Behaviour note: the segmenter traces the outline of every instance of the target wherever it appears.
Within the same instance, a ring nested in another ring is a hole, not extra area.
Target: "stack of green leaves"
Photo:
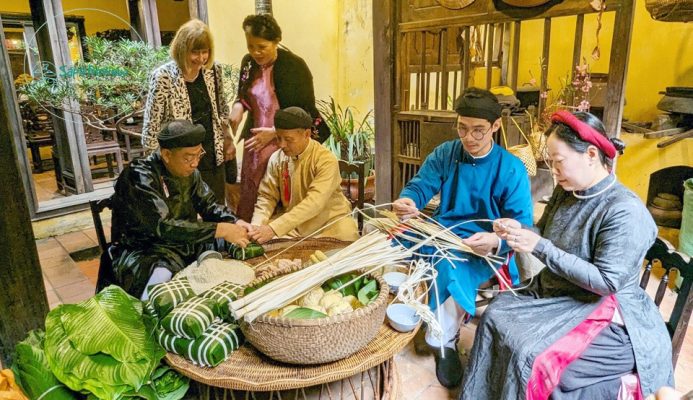
[[[25,393],[30,399],[57,400],[75,400],[77,394],[71,390],[56,378],[49,366],[44,350],[44,345],[45,333],[39,330],[30,331],[27,338],[15,346],[16,355],[15,362],[13,369],[18,383],[22,388]]]
[[[153,320],[142,313],[142,303],[129,295],[117,286],[109,286],[97,295],[82,303],[73,305],[62,305],[51,311],[46,319],[45,354],[52,372],[63,383],[74,391],[87,391],[100,399],[119,399],[127,393],[135,393],[150,382],[152,374],[158,366],[165,353],[164,349],[156,342]]]
[[[200,297],[193,297],[180,304],[161,320],[161,326],[170,333],[177,336],[188,339],[195,339],[201,336],[204,331],[211,325],[215,318],[215,314],[216,302],[211,299]]]
[[[151,381],[137,391],[125,393],[123,397],[143,398],[147,400],[177,400],[182,398],[187,392],[189,388],[189,379],[179,374],[168,366],[160,365],[154,372],[151,377]]]
[[[206,291],[199,296],[210,299],[215,302],[215,315],[216,315],[230,323],[234,322],[234,320],[230,313],[229,305],[232,301],[236,300],[243,291],[244,287],[241,285],[227,281],[212,288]]]
[[[226,359],[235,350],[243,344],[244,338],[237,325],[218,321],[210,325],[200,338],[193,340],[178,337],[169,333],[163,329],[159,329],[158,339],[159,343],[167,350],[180,355],[190,360],[195,364],[208,367],[215,367]]]
[[[190,298],[196,296],[190,285],[187,278],[178,278],[167,282],[151,286],[149,292],[148,314],[155,316],[159,318],[163,318],[179,304]]]

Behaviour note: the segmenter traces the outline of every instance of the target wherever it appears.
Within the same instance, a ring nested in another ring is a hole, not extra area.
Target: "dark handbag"
[[[235,157],[233,160],[226,161],[224,164],[225,172],[225,180],[227,184],[233,184],[237,183],[237,161]],[[221,108],[220,101],[219,88],[218,90],[219,82],[217,76],[217,63],[213,67],[214,81],[215,85],[215,94],[217,105],[217,114]]]

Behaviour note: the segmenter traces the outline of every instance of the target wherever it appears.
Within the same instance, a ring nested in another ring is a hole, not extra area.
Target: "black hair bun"
[[[622,155],[626,146],[626,145],[621,139],[614,137],[610,138],[609,139],[616,149],[618,153]]]

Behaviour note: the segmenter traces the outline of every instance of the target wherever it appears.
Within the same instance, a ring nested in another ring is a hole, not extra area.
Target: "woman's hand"
[[[236,148],[232,137],[228,136],[224,136],[224,161],[228,161],[233,160],[236,156]]]
[[[397,216],[401,219],[407,219],[418,216],[419,212],[413,200],[409,198],[399,198],[393,202],[393,210]]]
[[[276,133],[274,128],[253,128],[249,131],[253,134],[253,137],[245,141],[245,149],[250,150],[257,152],[263,149],[269,143],[276,138]]]
[[[275,235],[275,233],[269,225],[262,225],[260,226],[251,226],[249,230],[249,236],[255,241],[260,244],[262,244],[272,239]]]
[[[240,102],[233,103],[233,105],[229,119],[230,125],[233,133],[235,134],[242,119],[245,110],[243,106]]]
[[[499,241],[497,236],[493,233],[487,232],[477,232],[468,238],[461,241],[468,246],[473,250],[475,254],[482,256],[486,256],[495,252],[499,245]]]
[[[517,221],[512,219],[498,219],[494,221],[493,226],[494,232],[502,239],[506,240],[508,244],[515,252],[528,253],[532,252],[541,238],[541,236],[530,230],[521,228],[521,224]]]

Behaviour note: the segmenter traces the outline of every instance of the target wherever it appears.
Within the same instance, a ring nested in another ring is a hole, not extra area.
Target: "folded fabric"
[[[229,322],[234,322],[234,320],[231,316],[229,306],[232,301],[236,300],[243,290],[245,286],[227,281],[212,288],[200,295],[200,297],[211,299],[215,302],[215,315]]]
[[[149,292],[149,303],[159,318],[163,318],[179,304],[196,295],[195,294],[186,278],[178,278],[170,281],[155,285],[150,287]]]
[[[201,336],[204,331],[210,326],[215,319],[215,314],[214,310],[217,306],[214,300],[201,297],[195,297],[185,301],[177,306],[167,315],[161,321],[161,326],[170,333],[188,339],[195,339]]]
[[[229,357],[232,352],[240,347],[244,343],[244,338],[238,326],[239,325],[225,323],[217,320],[198,338],[194,340],[185,339],[171,334],[165,330],[161,329],[158,335],[158,341],[166,350],[180,355],[188,359],[198,365],[209,367],[215,367]]]

